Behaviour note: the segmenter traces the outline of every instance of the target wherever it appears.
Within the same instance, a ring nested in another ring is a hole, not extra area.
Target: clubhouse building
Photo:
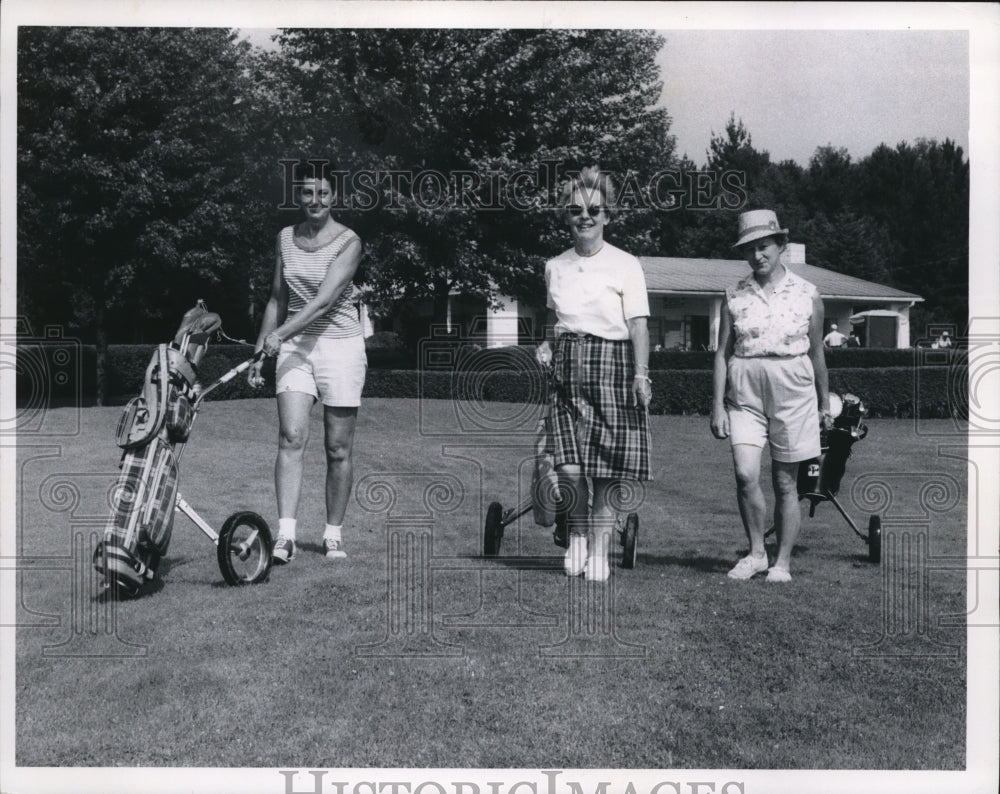
[[[751,272],[744,260],[656,257],[639,257],[644,269],[650,304],[649,330],[651,346],[659,345],[665,350],[711,350],[715,347],[725,289]],[[853,329],[864,347],[906,348],[911,346],[909,312],[916,303],[924,301],[921,296],[807,264],[804,244],[788,243],[784,262],[792,271],[817,287],[825,305],[825,334],[834,323],[845,336]],[[491,311],[484,300],[453,293],[449,298],[446,329],[458,336],[490,347],[534,343],[536,330],[545,318],[544,306],[526,304],[509,297],[501,298],[503,308]],[[362,318],[368,335],[375,329],[362,305]],[[431,304],[416,306],[416,312],[431,317]]]

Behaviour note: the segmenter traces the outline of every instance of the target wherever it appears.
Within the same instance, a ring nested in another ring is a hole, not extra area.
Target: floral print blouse
[[[814,299],[818,292],[815,286],[786,269],[785,275],[772,295],[765,294],[751,274],[725,291],[734,335],[734,355],[738,357],[795,356],[807,353],[810,345],[808,334]]]

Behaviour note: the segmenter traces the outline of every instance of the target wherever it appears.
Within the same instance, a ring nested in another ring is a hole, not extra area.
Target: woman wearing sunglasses
[[[652,394],[648,370],[649,342],[647,324],[649,309],[644,273],[637,258],[605,242],[604,231],[615,190],[608,177],[592,166],[565,185],[560,198],[561,211],[570,231],[574,247],[547,262],[545,270],[548,316],[545,335],[554,337],[554,349],[548,338],[539,345],[536,356],[543,365],[553,364],[553,387],[550,392],[555,467],[559,475],[561,500],[568,515],[569,540],[564,565],[567,576],[584,575],[587,580],[606,581],[611,573],[608,558],[617,502],[626,494],[622,481],[644,481],[650,478],[650,438],[647,409]]]

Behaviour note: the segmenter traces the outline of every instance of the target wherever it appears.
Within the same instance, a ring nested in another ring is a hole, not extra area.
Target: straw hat
[[[787,235],[789,230],[780,228],[776,215],[772,210],[755,210],[741,213],[738,220],[738,240],[732,247],[737,248],[749,242],[762,238],[774,235]]]

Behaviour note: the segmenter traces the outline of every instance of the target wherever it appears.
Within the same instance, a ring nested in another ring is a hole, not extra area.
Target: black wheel
[[[630,569],[635,568],[637,555],[637,539],[639,524],[638,514],[634,513],[628,513],[622,533],[622,544],[623,548],[622,567]]]
[[[496,502],[492,502],[489,506],[487,511],[484,530],[484,555],[492,557],[497,555],[499,552],[503,535],[502,514],[502,507],[500,503]]]
[[[220,533],[217,545],[217,556],[220,569],[226,582],[231,585],[263,582],[268,576],[272,562],[271,554],[273,541],[270,530],[265,520],[256,513],[247,511],[234,513],[225,522]]]
[[[562,548],[568,549],[569,545],[568,532],[568,517],[564,510],[557,510],[555,517],[555,524],[552,535],[554,544]]]
[[[880,516],[874,514],[870,516],[868,527],[868,535],[869,561],[876,564],[881,563],[882,541],[882,533]]]

